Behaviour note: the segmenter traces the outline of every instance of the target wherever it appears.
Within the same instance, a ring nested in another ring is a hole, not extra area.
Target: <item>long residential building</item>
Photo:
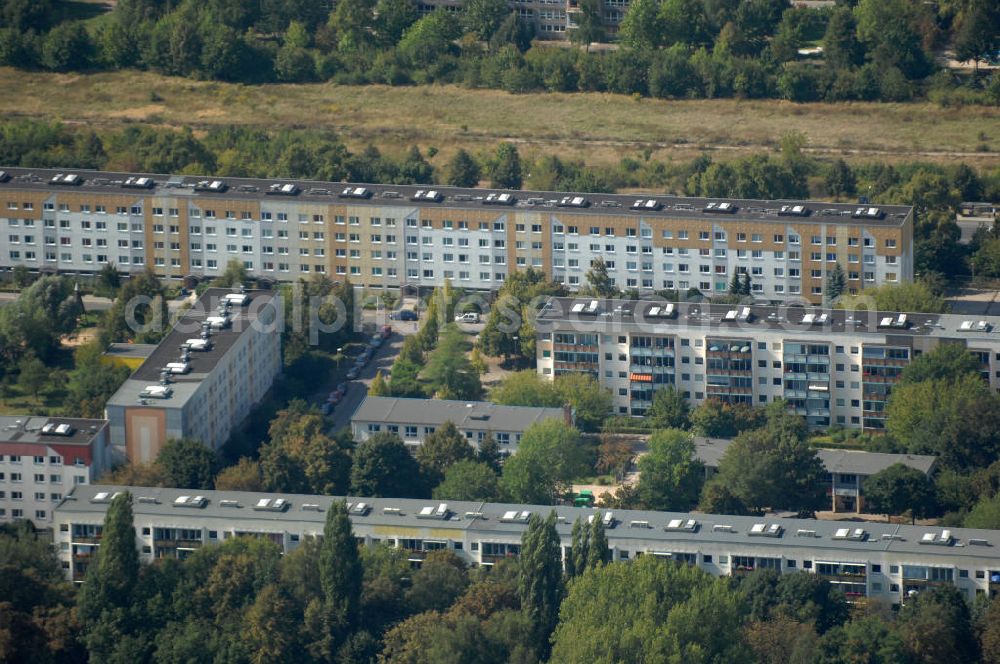
[[[727,403],[764,404],[782,398],[815,427],[834,425],[875,430],[884,429],[889,392],[912,359],[944,343],[962,344],[978,359],[983,377],[993,389],[1000,388],[1000,318],[941,314],[832,310],[795,307],[714,305],[641,300],[611,300],[551,298],[538,313],[536,322],[538,373],[549,378],[569,372],[588,372],[612,392],[617,414],[644,416],[656,390],[674,386],[693,406],[713,398]]]
[[[30,416],[0,416],[0,521],[31,520],[39,527],[51,524],[54,508],[74,486],[89,484],[98,478],[115,460],[108,434],[108,422],[103,420]]]
[[[131,461],[145,463],[153,461],[167,440],[186,437],[198,440],[217,450],[268,391],[281,369],[281,329],[280,298],[270,291],[236,292],[228,289],[210,288],[183,315],[155,349],[106,404],[106,415],[110,423],[111,440]]]
[[[0,196],[7,198],[0,221],[0,271],[26,266],[30,270],[89,275],[112,263],[125,273],[151,269],[165,278],[217,277],[231,260],[239,260],[251,275],[289,282],[316,272],[373,288],[439,286],[447,279],[467,290],[495,290],[513,270],[535,267],[573,290],[581,286],[593,259],[603,258],[617,287],[645,292],[696,289],[706,294],[725,294],[734,274],[750,274],[753,296],[764,301],[820,303],[827,274],[839,263],[845,274],[847,292],[913,279],[913,207],[838,204],[825,202],[705,199],[643,194],[627,195],[487,190],[426,186],[378,185],[12,168],[0,173]]]
[[[384,544],[406,550],[412,563],[418,566],[430,550],[449,549],[470,565],[488,566],[519,555],[522,536],[532,515],[555,512],[563,557],[571,544],[571,527],[577,519],[599,518],[604,522],[613,559],[622,562],[650,554],[695,566],[716,576],[739,575],[758,569],[819,574],[844,591],[850,601],[866,599],[899,605],[909,593],[954,584],[970,601],[978,595],[994,595],[1000,588],[1000,531],[867,523],[638,511],[598,511],[584,508],[401,499],[347,497],[348,510],[355,537],[363,545]],[[268,539],[287,553],[311,538],[322,536],[326,513],[335,497],[114,486],[79,486],[56,508],[54,538],[67,577],[80,582],[100,542],[106,510],[117,492],[132,492],[136,546],[145,562],[166,558],[183,558],[199,548],[243,536]]]
[[[463,436],[476,448],[488,436],[493,436],[503,454],[510,454],[516,451],[524,432],[535,423],[551,419],[563,421],[572,426],[575,420],[571,408],[554,408],[500,405],[486,402],[367,396],[352,416],[351,425],[355,441],[364,441],[374,433],[387,432],[397,434],[407,446],[416,447],[422,444],[425,438],[447,422],[452,422]]]

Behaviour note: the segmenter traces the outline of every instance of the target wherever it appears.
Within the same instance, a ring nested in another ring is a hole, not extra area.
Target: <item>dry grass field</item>
[[[617,162],[622,156],[647,152],[657,159],[686,159],[706,149],[723,155],[775,149],[784,133],[798,130],[808,138],[808,151],[850,159],[965,161],[983,166],[1000,164],[1000,109],[985,107],[942,108],[931,104],[796,104],[778,101],[703,100],[675,101],[642,99],[606,94],[512,94],[491,90],[470,90],[453,86],[396,87],[317,84],[250,86],[165,77],[143,71],[60,75],[0,68],[0,86],[15,93],[0,98],[0,112],[5,118],[32,117],[108,126],[131,122],[200,128],[229,123],[290,127],[320,127],[335,130],[352,149],[370,142],[392,152],[411,144],[437,147],[444,157],[461,146],[474,152],[489,150],[500,139],[520,142],[525,153],[552,153],[568,158],[581,158],[592,164]]]

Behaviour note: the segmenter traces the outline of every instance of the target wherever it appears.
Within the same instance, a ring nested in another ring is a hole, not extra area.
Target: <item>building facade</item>
[[[499,405],[487,402],[476,402],[367,396],[350,419],[354,440],[360,442],[379,432],[395,433],[410,447],[420,446],[426,437],[447,422],[452,422],[474,447],[490,435],[494,437],[502,453],[510,454],[515,452],[524,432],[535,423],[550,419],[562,420],[572,426],[574,422],[573,413],[567,408],[546,408]]]
[[[231,260],[239,260],[251,275],[289,282],[316,272],[372,288],[436,287],[448,280],[467,290],[497,290],[511,271],[533,267],[574,290],[583,284],[592,259],[603,258],[617,287],[648,293],[664,289],[724,294],[734,274],[750,274],[754,297],[763,301],[820,303],[828,271],[841,264],[850,294],[881,284],[909,281],[913,275],[913,208],[900,206],[877,207],[801,201],[743,201],[660,196],[519,192],[395,185],[349,185],[326,182],[280,182],[236,178],[205,180],[198,177],[20,169],[2,172],[0,192],[6,195],[6,217],[0,217],[0,271],[26,265],[30,270],[89,275],[114,262],[124,273],[151,269],[164,278],[217,277]]]
[[[938,314],[810,309],[802,307],[744,306],[638,301],[553,298],[545,304],[536,319],[538,373],[549,378],[568,372],[588,372],[613,394],[617,414],[642,416],[651,405],[656,390],[674,386],[694,406],[708,399],[757,405],[783,398],[814,427],[836,425],[873,430],[884,430],[888,395],[904,369],[915,357],[943,343],[961,343],[978,359],[983,377],[994,390],[1000,387],[1000,319]]]
[[[111,440],[131,461],[145,463],[152,462],[168,439],[187,437],[200,441],[217,450],[268,391],[281,369],[281,325],[283,321],[279,296],[269,291],[235,292],[225,289],[212,288],[207,290],[192,308],[187,310],[153,352],[112,397],[106,405]]]
[[[937,457],[928,455],[894,454],[841,449],[817,449],[816,453],[827,472],[822,484],[830,500],[829,509],[834,512],[846,512],[861,513],[866,512],[864,498],[864,483],[871,476],[896,464],[901,464],[930,476],[934,470]],[[704,462],[707,476],[714,474],[718,469],[720,460],[731,443],[731,439],[695,437],[696,458]]]
[[[51,525],[54,508],[73,487],[92,483],[113,463],[114,457],[109,438],[108,423],[104,420],[23,416],[2,416],[0,420],[0,522],[31,520],[38,528]]]
[[[448,549],[472,566],[488,566],[519,555],[522,535],[531,516],[555,512],[563,557],[572,543],[571,528],[576,519],[602,518],[614,560],[625,562],[648,554],[695,566],[715,576],[742,575],[757,569],[819,574],[844,591],[849,601],[870,600],[899,605],[908,594],[941,585],[954,585],[971,601],[978,595],[994,595],[1000,588],[1000,531],[942,528],[868,522],[860,523],[640,511],[599,511],[583,508],[379,498],[346,498],[354,535],[364,545],[384,544],[406,550],[413,565],[419,565],[430,550]],[[325,518],[334,497],[210,491],[196,492],[175,489],[81,485],[56,510],[54,538],[67,577],[80,582],[100,542],[106,509],[117,492],[129,491],[133,494],[136,546],[145,562],[163,558],[183,558],[199,548],[242,536],[264,538],[290,552],[307,539],[322,536]]]

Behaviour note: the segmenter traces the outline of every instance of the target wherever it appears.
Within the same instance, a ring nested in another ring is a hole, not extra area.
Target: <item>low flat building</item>
[[[153,461],[167,440],[186,437],[200,440],[212,449],[218,449],[268,391],[281,369],[281,319],[277,305],[279,298],[270,291],[235,292],[228,289],[211,288],[206,291],[192,308],[187,310],[157,347],[106,404],[106,415],[109,421],[112,443],[122,449],[129,460],[144,463]]]
[[[824,485],[831,500],[830,510],[836,512],[864,512],[864,501],[863,486],[868,477],[899,463],[928,475],[933,472],[938,457],[926,455],[896,454],[836,449],[818,449],[817,454],[827,471]],[[732,443],[731,439],[695,437],[696,457],[704,463],[708,473],[717,472],[721,458]]]
[[[523,434],[532,424],[549,419],[558,419],[572,425],[574,421],[572,413],[568,408],[548,408],[498,405],[488,402],[471,402],[467,401],[368,396],[354,414],[351,421],[355,441],[365,440],[374,433],[389,432],[397,434],[408,446],[415,447],[421,445],[426,437],[448,421],[452,422],[471,444],[476,446],[489,435],[493,436],[503,452],[509,454],[515,452]]]
[[[522,536],[532,515],[555,513],[563,558],[571,545],[573,522],[593,516],[604,521],[613,560],[624,561],[651,555],[690,565],[717,576],[739,576],[758,569],[818,574],[842,590],[849,601],[870,600],[897,605],[909,594],[938,586],[955,586],[970,601],[980,595],[993,595],[1000,591],[1000,531],[902,525],[645,511],[595,510],[584,508],[384,498],[347,497],[347,504],[354,535],[362,545],[384,544],[405,550],[412,564],[419,566],[430,550],[451,550],[470,566],[488,566],[519,555]],[[243,536],[268,539],[287,552],[323,532],[327,509],[337,497],[116,486],[79,486],[56,509],[54,539],[67,577],[80,582],[100,542],[106,509],[117,492],[132,492],[137,547],[145,563],[160,558],[183,558],[200,548]]]
[[[982,378],[994,390],[1000,390],[1000,317],[947,314],[825,309],[793,306],[733,305],[647,300],[603,300],[588,298],[550,298],[536,317],[538,373],[547,378],[570,372],[588,373],[613,394],[615,414],[641,416],[651,407],[656,390],[674,387],[694,407],[710,399],[732,404],[763,405],[782,398],[813,427],[823,428],[834,425],[878,431],[885,429],[888,398],[906,366],[916,357],[943,344],[962,344],[978,362]]]
[[[0,522],[30,520],[40,527],[51,525],[54,508],[74,486],[90,484],[112,464],[113,456],[108,435],[108,423],[104,420],[26,416],[1,416],[0,421]]]

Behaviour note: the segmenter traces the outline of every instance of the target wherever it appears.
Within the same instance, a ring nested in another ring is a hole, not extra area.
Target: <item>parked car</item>
[[[391,320],[410,321],[416,321],[420,318],[417,313],[411,310],[402,310],[397,312],[392,312],[389,317]]]
[[[346,394],[348,387],[348,383],[346,382],[342,382],[337,386],[336,390],[341,392],[342,393]]]
[[[456,315],[455,322],[470,323],[478,323],[480,319],[479,313],[474,312],[467,312],[467,313]]]
[[[346,375],[349,380],[353,380],[357,379],[360,371],[359,367],[355,366],[348,371]]]
[[[326,402],[321,406],[321,411],[324,416],[328,416],[332,413],[334,406],[331,402]]]
[[[381,336],[376,335],[371,338],[370,343],[371,347],[378,349],[382,344],[383,341]]]
[[[392,334],[393,331],[390,325],[384,325],[380,331],[380,335],[383,340],[389,338]]]
[[[326,402],[332,406],[336,405],[342,400],[342,395],[335,393],[332,393]]]

